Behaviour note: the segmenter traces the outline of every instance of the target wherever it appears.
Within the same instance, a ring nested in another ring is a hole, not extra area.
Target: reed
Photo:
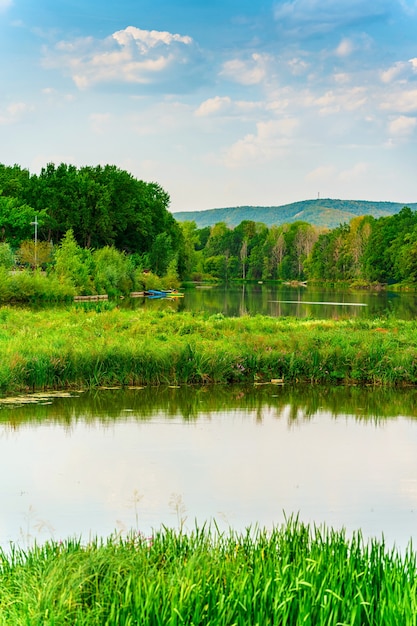
[[[413,321],[385,320],[359,320],[319,321],[262,317],[228,318],[162,311],[130,311],[99,303],[93,306],[59,308],[34,311],[28,309],[0,308],[0,390],[5,393],[27,390],[50,389],[80,386],[134,385],[172,383],[179,384],[268,382],[272,379],[290,383],[301,381],[316,383],[394,385],[415,385],[417,381],[417,328]]]
[[[101,624],[198,625],[224,626],[253,624],[369,626],[384,625],[415,625],[417,617],[417,578],[416,555],[410,545],[404,555],[385,548],[383,540],[364,541],[359,532],[348,538],[344,531],[305,525],[291,518],[287,523],[268,532],[264,529],[252,528],[243,533],[220,534],[215,526],[198,528],[189,533],[164,528],[147,538],[136,532],[123,539],[117,536],[83,545],[78,539],[36,546],[25,552],[16,548],[0,554],[0,625],[41,624],[45,626]]]

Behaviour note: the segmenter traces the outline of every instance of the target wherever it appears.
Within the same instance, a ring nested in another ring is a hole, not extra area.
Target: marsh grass
[[[319,321],[262,317],[229,318],[162,311],[132,311],[108,307],[80,308],[73,307],[34,311],[2,307],[0,311],[0,389],[3,393],[82,386],[226,383],[266,382],[272,379],[288,382],[341,383],[388,385],[415,385],[417,381],[417,327],[414,322],[394,320],[359,320]]]
[[[243,533],[220,534],[216,526],[196,528],[190,534],[165,528],[148,538],[136,533],[125,538],[115,537],[83,545],[78,540],[50,543],[23,551],[16,548],[0,555],[0,624],[15,625],[31,624],[54,625],[115,624],[177,626],[181,625],[291,625],[328,626],[415,625],[417,617],[417,579],[416,556],[410,545],[404,555],[385,548],[383,540],[365,543],[359,532],[347,539],[345,532],[305,525],[291,518],[287,523],[270,531],[253,528]]]

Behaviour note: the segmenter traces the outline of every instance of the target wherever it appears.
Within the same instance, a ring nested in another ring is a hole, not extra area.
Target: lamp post
[[[35,213],[35,219],[32,223],[31,221],[31,225],[34,225],[34,236],[35,234],[34,243],[35,247],[34,248],[34,258],[35,264],[34,262],[35,267],[35,271],[37,267],[37,229],[38,225],[37,216]]]

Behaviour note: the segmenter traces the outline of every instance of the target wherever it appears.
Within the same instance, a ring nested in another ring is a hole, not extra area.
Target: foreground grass
[[[417,325],[412,321],[388,320],[363,320],[319,321],[264,317],[226,318],[220,315],[208,317],[186,313],[118,310],[103,310],[76,307],[35,311],[5,307],[0,309],[0,390],[5,393],[27,390],[80,386],[203,383],[265,382],[274,379],[290,382],[305,381],[327,383],[338,383],[415,385],[417,381]]]
[[[364,542],[359,533],[348,539],[344,532],[306,526],[290,520],[286,525],[269,532],[262,530],[237,534],[220,535],[203,528],[189,534],[165,529],[149,538],[133,535],[127,539],[113,538],[84,546],[78,541],[51,543],[24,552],[18,549],[0,555],[0,625],[11,625],[144,625],[177,626],[181,625],[242,626],[292,625],[411,626],[417,623],[417,577],[416,556],[410,547],[402,557],[395,550],[387,551],[382,541]]]

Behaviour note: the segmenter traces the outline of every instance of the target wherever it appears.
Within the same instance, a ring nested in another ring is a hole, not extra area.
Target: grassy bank
[[[343,532],[310,527],[292,521],[268,533],[264,530],[219,536],[208,529],[197,529],[189,535],[165,529],[149,538],[133,535],[126,539],[112,539],[83,546],[77,541],[47,544],[24,552],[16,548],[11,554],[1,554],[0,579],[0,625],[28,625],[157,625],[163,626],[196,625],[226,626],[237,625],[335,625],[366,626],[415,625],[417,620],[417,570],[415,553],[410,549],[403,555],[386,549],[381,541],[364,542],[359,533],[348,539]]]
[[[0,390],[4,393],[76,386],[256,382],[279,380],[286,382],[304,381],[325,383],[390,384],[404,385],[417,383],[417,327],[415,323],[397,320],[375,320],[311,321],[265,317],[225,318],[219,315],[208,317],[186,313],[137,311],[101,308],[50,309],[39,311],[9,308],[0,308]]]

